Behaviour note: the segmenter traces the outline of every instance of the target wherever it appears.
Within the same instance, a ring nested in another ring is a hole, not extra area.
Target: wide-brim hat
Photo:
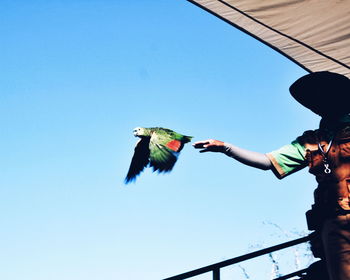
[[[320,72],[315,72],[304,76],[300,78],[291,85],[289,89],[292,96],[301,104],[315,113],[323,117],[326,116],[335,116],[350,112],[350,79],[343,75],[336,73],[325,71]]]

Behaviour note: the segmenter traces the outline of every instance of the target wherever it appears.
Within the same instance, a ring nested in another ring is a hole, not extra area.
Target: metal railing
[[[247,260],[271,253],[275,251],[290,247],[305,242],[310,241],[312,234],[304,237],[263,249],[250,253],[240,256],[223,261],[210,265],[203,267],[187,272],[174,276],[162,280],[181,280],[186,279],[206,273],[212,272],[213,280],[220,280],[220,269],[224,267],[238,263]],[[281,280],[288,279],[295,276],[300,276],[306,272],[306,268],[287,275],[274,279],[275,280]]]

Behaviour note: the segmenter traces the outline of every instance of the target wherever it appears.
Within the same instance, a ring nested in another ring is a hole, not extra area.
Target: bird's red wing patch
[[[178,151],[181,146],[181,141],[177,140],[173,140],[169,142],[166,145],[168,148],[176,152]]]

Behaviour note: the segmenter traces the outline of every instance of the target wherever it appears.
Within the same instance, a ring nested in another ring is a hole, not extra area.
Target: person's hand
[[[199,149],[203,149],[199,151],[200,153],[207,152],[223,152],[224,150],[224,142],[218,140],[208,139],[209,140],[199,141],[195,142],[193,145],[194,148]]]

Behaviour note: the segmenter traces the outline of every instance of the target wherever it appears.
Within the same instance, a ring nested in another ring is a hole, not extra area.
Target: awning
[[[309,72],[322,71],[330,71],[339,73],[345,75],[350,78],[350,1],[346,0],[267,0],[188,0],[243,31],[269,46],[282,54]]]

